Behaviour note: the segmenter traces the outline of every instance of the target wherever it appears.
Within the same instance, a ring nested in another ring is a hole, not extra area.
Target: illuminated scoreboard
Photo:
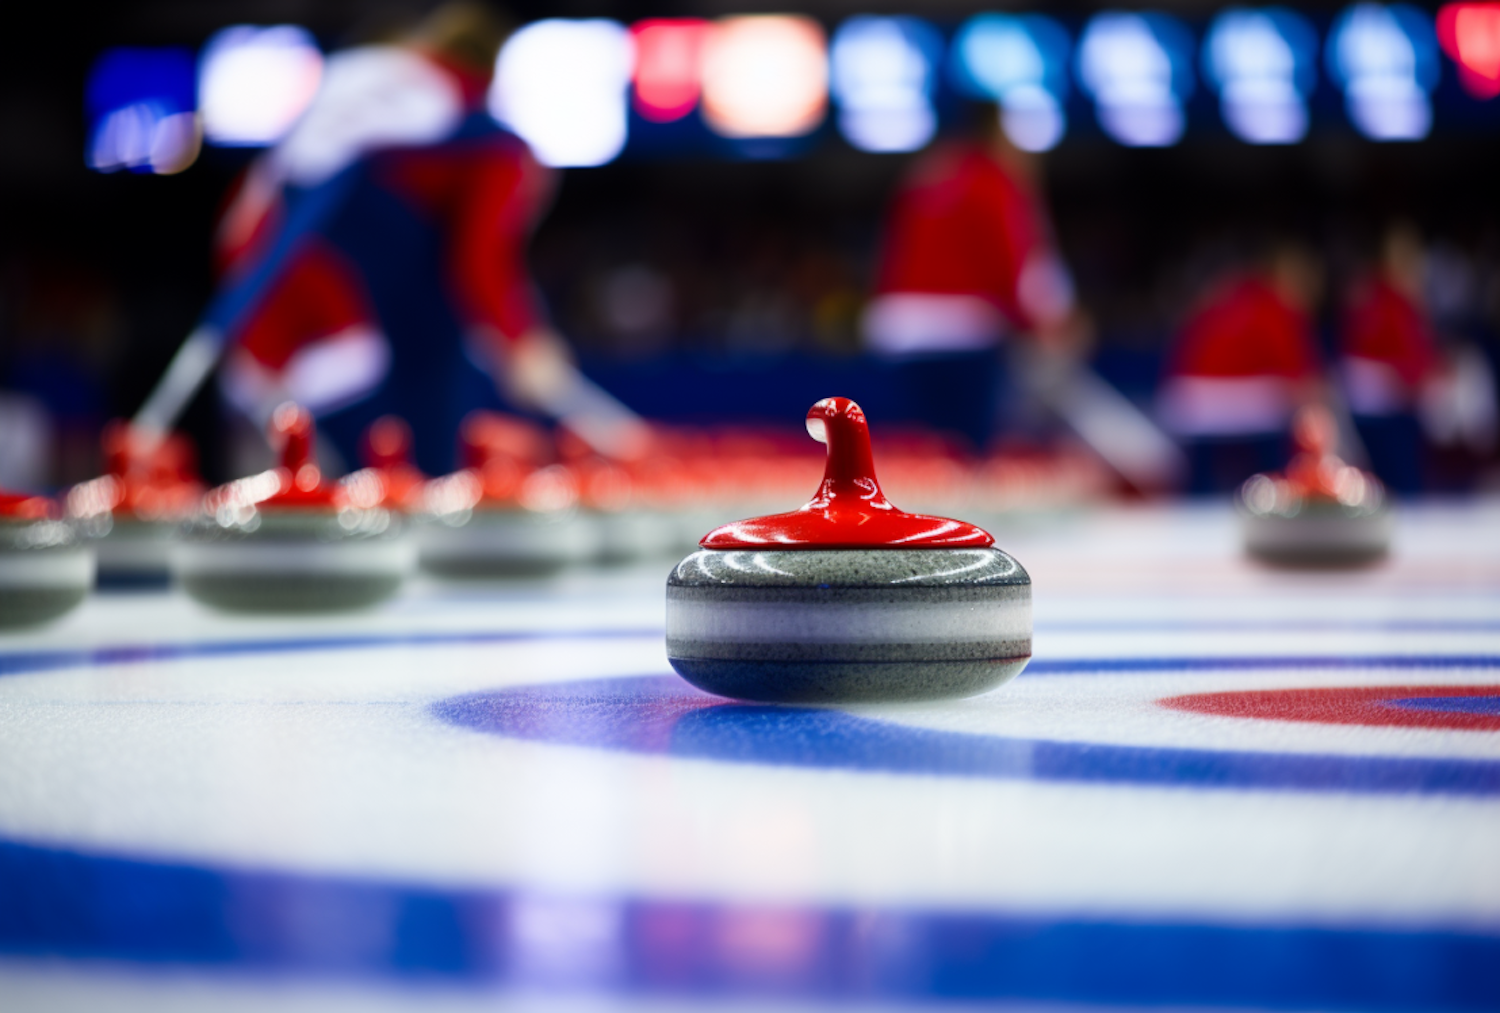
[[[1195,132],[1220,131],[1251,145],[1295,145],[1317,129],[1350,129],[1374,142],[1418,142],[1440,129],[1500,131],[1500,2],[1452,2],[1433,13],[1414,6],[1366,2],[1318,16],[1284,7],[1229,7],[1190,22],[1162,12],[1108,9],[1071,21],[1036,12],[981,13],[953,25],[913,17],[857,15],[832,25],[796,14],[650,19],[627,25],[608,19],[544,19],[514,32],[498,56],[488,112],[527,140],[542,161],[555,166],[595,167],[625,156],[788,157],[836,137],[859,150],[878,153],[918,151],[946,129],[968,121],[972,101],[992,103],[1008,136],[1022,149],[1044,151],[1083,135],[1131,147],[1169,147]],[[230,146],[272,145],[291,128],[318,90],[324,56],[308,32],[293,26],[238,26],[219,32],[195,57],[181,49],[116,49],[100,55],[90,78],[88,163],[96,169],[173,173],[191,163],[202,143]]]

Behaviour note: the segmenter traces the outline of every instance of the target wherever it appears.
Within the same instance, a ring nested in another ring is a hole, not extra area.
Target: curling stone
[[[65,499],[66,515],[93,543],[101,585],[145,585],[166,583],[170,577],[170,556],[178,528],[195,514],[205,489],[197,479],[192,445],[178,433],[153,438],[132,428],[128,423],[114,421],[106,427],[102,441],[107,473],[70,488]]]
[[[711,531],[672,572],[667,582],[666,645],[670,663],[687,681],[708,692],[746,700],[809,703],[919,700],[970,695],[999,686],[1021,672],[1031,656],[1031,581],[1017,560],[993,546],[992,535],[966,522],[901,512],[884,497],[875,476],[866,419],[860,407],[846,398],[827,398],[815,404],[806,417],[809,433],[828,446],[824,478],[813,499],[797,511],[734,522]]]
[[[175,575],[190,596],[224,610],[270,612],[333,611],[368,606],[392,595],[415,564],[415,549],[398,515],[377,505],[378,498],[361,499],[358,489],[327,484],[314,460],[314,426],[309,412],[288,402],[272,413],[271,435],[282,442],[280,466],[217,488],[204,497],[202,514],[186,526],[173,557]]]
[[[570,466],[579,479],[580,497],[587,518],[594,524],[598,532],[596,560],[603,565],[619,565],[663,555],[673,555],[673,530],[668,516],[649,507],[640,483],[630,470],[617,463],[595,457],[572,462]]]
[[[641,467],[654,452],[655,435],[643,425],[628,445],[630,456],[606,456],[566,421],[556,429],[556,443],[559,456],[577,478],[583,516],[597,532],[594,561],[604,565],[618,565],[673,552],[673,533],[669,519],[652,502],[640,473]]]
[[[73,609],[85,598],[95,579],[95,562],[92,550],[79,536],[73,525],[61,519],[58,505],[48,498],[0,491],[0,628],[22,627],[49,621]]]
[[[411,460],[412,433],[405,420],[393,415],[386,415],[377,419],[366,429],[360,451],[365,466],[344,476],[338,483],[344,495],[351,501],[382,508],[401,515],[412,528],[419,528],[422,521],[422,501],[428,479]],[[420,543],[419,532],[414,530],[407,535]]]
[[[527,421],[479,411],[465,420],[460,433],[460,453],[465,466],[460,471],[427,482],[422,493],[422,567],[438,575],[456,578],[508,578],[546,575],[591,558],[597,549],[598,531],[580,511],[577,476],[566,466],[544,463],[552,451],[545,431]]]
[[[1353,566],[1376,561],[1388,553],[1394,520],[1382,485],[1376,477],[1343,461],[1333,450],[1338,427],[1330,411],[1316,406],[1303,409],[1294,421],[1293,434],[1298,450],[1283,475],[1259,474],[1246,481],[1237,495],[1237,507],[1242,519],[1245,549],[1252,556],[1273,564],[1296,567]]]

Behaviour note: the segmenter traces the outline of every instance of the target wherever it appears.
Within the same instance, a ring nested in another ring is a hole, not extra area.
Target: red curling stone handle
[[[281,490],[260,504],[264,507],[291,507],[335,509],[339,504],[335,488],[324,481],[315,456],[316,428],[312,415],[307,409],[292,402],[285,402],[273,412],[269,428],[272,439],[281,443],[280,470],[283,474]]]
[[[797,511],[738,521],[713,530],[699,542],[706,549],[885,549],[983,547],[993,545],[993,536],[976,526],[960,521],[903,512],[887,501],[876,478],[867,420],[860,406],[846,397],[820,399],[810,410],[805,421],[810,434],[828,447],[823,479],[812,500]]]

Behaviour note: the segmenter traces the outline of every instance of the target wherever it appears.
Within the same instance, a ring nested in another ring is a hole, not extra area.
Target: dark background
[[[59,423],[58,482],[85,477],[97,467],[96,432],[106,417],[134,412],[207,300],[212,284],[208,252],[214,218],[227,185],[255,152],[207,147],[195,165],[177,176],[91,172],[84,166],[83,84],[91,63],[108,45],[199,45],[218,28],[237,23],[299,23],[329,49],[348,44],[425,6],[342,2],[127,2],[101,7],[30,4],[0,41],[0,386],[43,391]],[[577,345],[588,369],[627,398],[650,376],[671,378],[686,362],[721,385],[683,415],[717,404],[727,417],[754,414],[781,361],[833,375],[858,352],[855,322],[870,279],[884,201],[911,156],[865,154],[848,147],[830,122],[796,154],[778,160],[736,160],[709,145],[636,144],[611,166],[565,172],[554,209],[536,238],[532,261],[557,324]],[[1047,186],[1060,241],[1099,329],[1096,365],[1133,397],[1148,396],[1173,325],[1207,282],[1272,236],[1299,235],[1324,253],[1334,294],[1365,268],[1387,223],[1413,219],[1429,239],[1470,257],[1487,285],[1472,336],[1493,346],[1500,263],[1500,102],[1469,99],[1445,65],[1432,137],[1416,144],[1375,144],[1357,136],[1343,115],[1340,97],[1321,69],[1309,139],[1289,147],[1255,148],[1233,139],[1219,122],[1215,97],[1200,84],[1190,101],[1188,136],[1174,149],[1131,151],[1102,138],[1081,95],[1069,99],[1069,136],[1047,158]],[[609,316],[609,285],[626,266],[666,280],[672,298],[662,323],[622,330]],[[755,3],[509,4],[517,22],[543,16],[640,17],[754,12]],[[209,478],[220,478],[217,395],[209,388],[196,401],[184,425],[200,441]],[[851,14],[902,12],[888,4],[800,3],[795,7],[832,27]],[[987,4],[924,4],[917,12],[948,29]],[[1220,4],[1161,4],[1200,32]],[[1045,7],[1075,31],[1096,4]],[[969,110],[952,101],[941,108],[946,130],[961,130]],[[1323,37],[1338,7],[1303,7]]]

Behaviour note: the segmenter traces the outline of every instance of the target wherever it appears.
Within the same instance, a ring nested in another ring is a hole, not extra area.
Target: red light
[[[703,19],[651,19],[636,23],[632,28],[636,49],[635,80],[635,106],[642,116],[654,122],[669,122],[686,116],[698,102],[701,90],[701,56],[708,25]]]
[[[1437,17],[1437,32],[1442,49],[1459,65],[1460,79],[1470,93],[1481,99],[1488,99],[1500,94],[1500,3],[1452,3],[1441,8]]]

